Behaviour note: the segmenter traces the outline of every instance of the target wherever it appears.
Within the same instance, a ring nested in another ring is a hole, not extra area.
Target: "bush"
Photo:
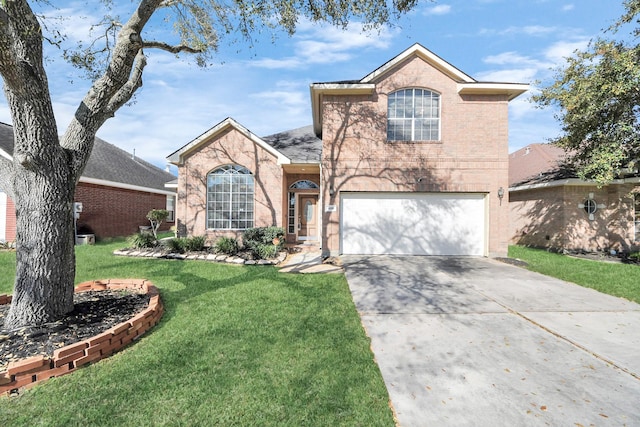
[[[188,251],[203,251],[205,248],[206,241],[206,237],[204,236],[193,236],[195,237],[187,238],[185,244],[185,249]]]
[[[263,259],[267,259],[275,257],[277,253],[281,250],[284,245],[284,229],[281,227],[270,226],[272,227],[264,227],[252,228],[245,231],[242,238],[244,246],[252,252],[254,256]],[[274,245],[274,239],[278,239],[278,244]]]
[[[229,237],[220,237],[214,245],[214,252],[220,253],[228,255],[234,255],[238,252],[239,248],[238,242],[235,238]]]
[[[168,240],[166,244],[171,253],[177,253],[181,254],[185,252],[186,244],[186,238],[173,238],[169,240]]]
[[[261,259],[270,259],[276,257],[280,249],[280,245],[266,244],[259,244],[256,249],[256,255]]]
[[[157,245],[157,241],[154,235],[150,233],[136,233],[128,238],[128,242],[131,247],[139,249],[142,248],[152,248]]]

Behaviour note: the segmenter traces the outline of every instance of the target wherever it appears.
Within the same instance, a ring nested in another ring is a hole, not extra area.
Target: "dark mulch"
[[[128,320],[149,306],[149,296],[131,291],[111,290],[103,291],[89,291],[75,293],[74,298],[75,309],[59,321],[36,327],[30,327],[9,331],[4,328],[4,320],[9,309],[9,305],[0,305],[0,371],[4,370],[9,362],[37,355],[43,355],[51,357],[56,349],[98,335],[112,327]]]

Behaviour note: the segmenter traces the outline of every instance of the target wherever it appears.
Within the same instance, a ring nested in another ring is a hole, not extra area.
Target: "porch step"
[[[289,253],[293,253],[314,252],[321,250],[320,241],[307,241],[302,243],[291,243],[285,244],[285,247]]]

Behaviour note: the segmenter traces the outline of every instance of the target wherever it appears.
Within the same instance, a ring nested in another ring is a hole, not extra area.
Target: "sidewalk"
[[[324,264],[322,258],[321,251],[307,251],[289,255],[285,261],[281,265],[280,272],[285,273],[341,273],[345,270],[340,266],[331,264]]]

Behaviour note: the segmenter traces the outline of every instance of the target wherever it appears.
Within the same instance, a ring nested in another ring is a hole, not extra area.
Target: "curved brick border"
[[[5,371],[0,371],[0,396],[13,394],[22,388],[28,388],[49,378],[67,374],[88,363],[97,361],[118,351],[139,337],[158,323],[163,313],[163,308],[157,288],[148,280],[140,279],[111,279],[85,282],[77,286],[74,292],[80,292],[94,290],[106,290],[131,289],[144,291],[150,298],[148,307],[127,321],[119,324],[96,336],[55,350],[52,358],[41,355],[32,357],[9,363]],[[0,304],[7,304],[11,302],[11,295],[0,295]]]

